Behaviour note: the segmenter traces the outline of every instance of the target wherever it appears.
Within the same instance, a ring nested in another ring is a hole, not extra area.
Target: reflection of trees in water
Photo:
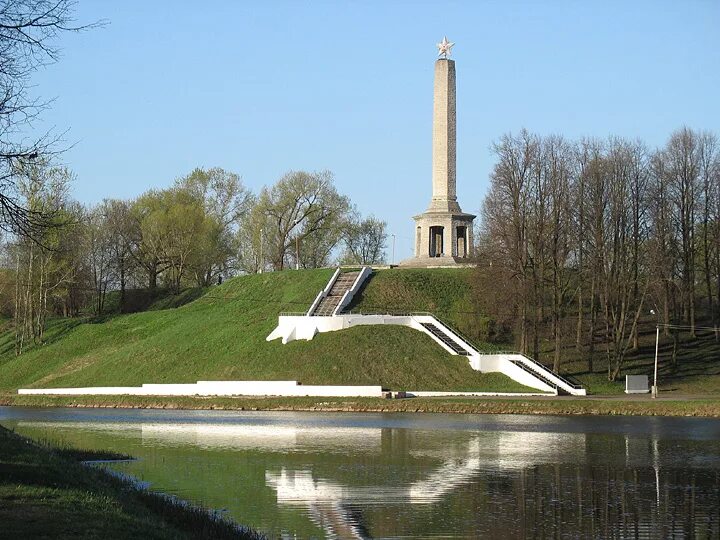
[[[708,474],[704,471],[660,470],[660,505],[656,499],[656,477],[653,467],[622,467],[548,464],[525,468],[519,471],[479,471],[474,481],[430,505],[407,505],[365,506],[361,508],[362,522],[368,525],[368,531],[376,538],[393,536],[422,537],[444,533],[461,537],[498,538],[720,538],[720,478],[717,473]]]
[[[496,490],[492,483],[488,484],[489,505],[498,508],[497,513],[491,508],[489,513],[500,516],[499,527],[520,536],[549,537],[579,536],[586,537],[619,538],[653,537],[720,538],[720,498],[718,494],[720,479],[717,472],[713,473],[672,469],[659,471],[659,506],[656,497],[656,473],[652,467],[568,466],[542,465],[522,470],[514,482],[512,500],[508,500],[506,486]],[[501,509],[505,512],[513,505],[518,509],[518,516],[503,521]]]

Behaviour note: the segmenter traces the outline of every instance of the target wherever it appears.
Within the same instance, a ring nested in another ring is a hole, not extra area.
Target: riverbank
[[[109,475],[101,470],[79,463],[90,456],[96,459],[108,459],[107,455],[92,456],[87,452],[42,445],[12,432],[0,426],[0,520],[3,538],[94,538],[133,539],[137,538],[158,539],[204,538],[235,539],[256,539],[262,537],[229,521],[214,517],[204,509],[189,506],[183,502],[149,492],[128,481]]]
[[[415,398],[390,400],[378,398],[297,398],[195,397],[90,396],[31,396],[11,394],[0,394],[0,405],[9,405],[39,407],[77,407],[217,410],[365,412],[414,412],[437,413],[490,414],[602,415],[683,416],[720,417],[720,395],[662,395],[657,399],[651,399],[648,395],[628,396],[594,396],[583,398],[568,397],[480,398]]]

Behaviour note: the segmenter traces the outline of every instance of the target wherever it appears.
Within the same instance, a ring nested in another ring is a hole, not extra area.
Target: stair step
[[[322,316],[328,316],[332,315],[347,291],[349,291],[356,280],[360,272],[348,272],[339,274],[336,279],[327,295],[321,300],[314,310],[311,315]]]
[[[546,384],[555,389],[560,393],[562,389],[554,382],[548,378],[542,373],[538,371],[532,369],[525,365],[524,361],[512,359],[509,361],[527,372],[531,374]]]
[[[435,336],[439,339],[450,348],[457,354],[463,356],[470,356],[470,353],[453,339],[444,332],[433,323],[421,323],[421,325],[431,332]]]

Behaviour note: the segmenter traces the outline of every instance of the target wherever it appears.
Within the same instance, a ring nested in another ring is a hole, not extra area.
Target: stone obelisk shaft
[[[447,59],[438,59],[435,64],[434,86],[433,123],[432,166],[432,181],[433,189],[430,211],[459,211],[456,194],[456,86],[455,61]]]

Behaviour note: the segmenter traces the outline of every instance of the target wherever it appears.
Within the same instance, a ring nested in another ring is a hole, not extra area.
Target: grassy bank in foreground
[[[654,401],[645,396],[632,397],[580,398],[565,397],[559,398],[416,398],[396,400],[373,398],[235,398],[105,396],[24,396],[0,394],[0,405],[47,407],[153,408],[160,409],[274,411],[380,412],[405,412],[485,414],[607,415],[680,416],[720,417],[720,396],[700,397],[662,396]]]
[[[216,519],[206,512],[136,488],[130,483],[111,476],[97,469],[81,465],[79,460],[88,458],[89,453],[46,447],[18,435],[0,426],[0,535],[4,538],[53,538],[174,539],[187,538],[250,539],[262,537],[249,530],[243,531],[230,522]]]

